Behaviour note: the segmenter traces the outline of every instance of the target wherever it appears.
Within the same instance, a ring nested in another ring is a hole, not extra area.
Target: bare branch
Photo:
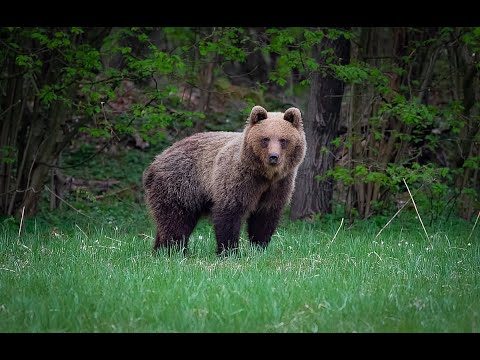
[[[330,246],[333,242],[338,234],[343,224],[344,220],[344,218],[342,218],[341,221],[340,225],[337,230],[334,236],[330,242],[329,242],[328,246]]]
[[[54,195],[56,197],[63,202],[68,206],[82,215],[94,221],[95,221],[95,219],[84,213],[81,210],[77,209],[62,198],[56,194],[49,188],[45,185],[44,188]]]
[[[403,209],[410,201],[410,199],[403,204],[403,205],[393,216],[382,228],[377,234],[375,238],[376,239],[381,233],[392,221]]]
[[[25,206],[23,206],[22,211],[20,226],[19,225],[18,239],[20,238],[21,232],[22,229],[24,216]]]
[[[473,233],[479,219],[480,215],[480,210],[477,216],[476,220],[469,236],[467,240],[468,241],[469,241]]]
[[[420,222],[425,233],[427,237],[427,239],[430,243],[432,245],[430,241],[430,238],[426,230],[420,215],[417,208],[416,204],[411,193],[407,183],[406,182],[404,178],[403,177],[403,182],[404,182],[410,195],[411,199],[417,214]]]

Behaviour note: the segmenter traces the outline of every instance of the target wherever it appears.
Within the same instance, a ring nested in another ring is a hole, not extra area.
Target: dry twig
[[[330,241],[328,245],[332,244],[341,228],[343,224],[344,220],[344,218],[342,218],[341,221],[341,223],[334,236],[331,241]]]
[[[476,219],[473,227],[467,241],[469,241],[473,233],[479,219],[480,215],[480,209]]]
[[[427,239],[430,243],[431,246],[430,238],[427,232],[420,215],[417,208],[416,204],[408,186],[408,185],[403,177],[403,182],[404,182],[407,188],[408,192],[409,193],[413,204],[420,222],[425,233],[427,237]]]

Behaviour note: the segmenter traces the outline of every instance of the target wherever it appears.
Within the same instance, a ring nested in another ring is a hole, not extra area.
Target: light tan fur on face
[[[245,130],[245,137],[244,144],[248,150],[251,150],[252,154],[260,165],[260,170],[268,178],[272,180],[277,180],[293,171],[303,160],[306,151],[305,144],[305,136],[303,130],[303,126],[301,119],[296,123],[285,120],[285,114],[278,112],[273,113],[269,112],[266,119],[255,122],[250,121]],[[269,163],[269,156],[272,154],[278,154],[279,158],[276,164]]]

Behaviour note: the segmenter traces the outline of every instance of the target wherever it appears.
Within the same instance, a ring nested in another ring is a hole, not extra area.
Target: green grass
[[[0,332],[478,332],[480,324],[480,248],[477,229],[467,242],[473,224],[458,220],[428,228],[433,246],[427,241],[417,220],[410,214],[399,216],[375,241],[375,236],[385,222],[358,222],[353,227],[343,226],[332,243],[340,221],[333,219],[311,223],[283,221],[267,251],[251,249],[243,233],[239,256],[218,259],[215,253],[215,241],[211,225],[206,221],[201,222],[190,240],[188,256],[159,254],[153,257],[151,253],[153,226],[144,211],[130,211],[130,221],[108,220],[101,222],[70,213],[71,217],[30,220],[26,223],[21,238],[17,240],[18,224],[9,218],[0,223]]]

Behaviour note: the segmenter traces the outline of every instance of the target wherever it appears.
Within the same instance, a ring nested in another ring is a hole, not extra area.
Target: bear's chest
[[[269,183],[267,184],[263,184],[263,186],[259,186],[258,191],[250,200],[247,210],[249,214],[263,208],[267,208],[271,206],[272,202],[274,202],[277,194],[278,194],[278,189],[277,183]]]

